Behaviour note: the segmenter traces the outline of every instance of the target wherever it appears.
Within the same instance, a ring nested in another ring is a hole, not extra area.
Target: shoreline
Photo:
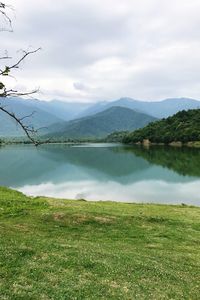
[[[101,140],[103,141],[87,141],[67,142],[61,142],[57,141],[53,142],[43,142],[39,145],[37,146],[48,145],[67,145],[96,144],[118,144],[126,146],[134,146],[132,145],[139,146],[148,147],[155,146],[159,146],[168,147],[166,146],[177,148],[187,147],[190,148],[200,148],[200,141],[194,141],[196,142],[189,141],[191,142],[184,143],[180,141],[172,142],[167,144],[163,143],[157,143],[148,141],[129,143],[124,143],[120,141],[105,141]],[[6,142],[2,141],[0,144],[0,146],[13,145],[32,145],[36,146],[31,142],[27,141],[10,141]]]
[[[178,204],[176,203],[168,203],[148,202],[141,202],[143,201],[137,202],[124,201],[108,200],[90,200],[82,198],[78,199],[59,197],[55,197],[40,195],[37,196],[29,195],[25,193],[20,191],[15,188],[4,186],[0,186],[0,191],[2,187],[3,188],[16,192],[20,193],[26,197],[27,197],[34,200],[38,198],[42,198],[47,200],[50,199],[53,201],[72,201],[77,202],[75,201],[82,202],[80,201],[85,202],[93,204],[93,205],[98,203],[113,204],[119,204],[132,205],[151,206],[166,206],[179,207],[198,208],[200,209],[200,205],[188,204],[187,204],[183,202]]]
[[[169,144],[162,143],[158,143],[152,142],[148,140],[144,140],[143,142],[127,143],[123,143],[121,144],[128,145],[136,145],[146,147],[157,146],[161,146],[165,147],[167,146],[177,148],[187,147],[190,148],[200,148],[200,141],[194,141],[196,142],[189,141],[191,142],[184,143],[180,141],[176,141],[168,143]]]

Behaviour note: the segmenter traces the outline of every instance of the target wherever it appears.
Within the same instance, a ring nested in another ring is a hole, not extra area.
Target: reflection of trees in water
[[[200,149],[194,148],[183,147],[157,146],[152,146],[148,148],[141,146],[135,146],[127,148],[126,147],[126,151],[131,152],[135,155],[141,157],[145,159],[149,162],[155,164],[163,166],[185,176],[191,176],[200,177]]]
[[[124,151],[122,146],[106,147],[71,147],[64,145],[45,145],[41,147],[40,154],[44,155],[48,159],[57,161],[65,163],[70,163],[74,165],[94,169],[108,175],[115,177],[125,176],[134,173],[144,170],[148,169],[150,166],[147,161],[140,157],[133,157],[133,155],[128,153]]]
[[[11,146],[4,146],[0,148],[0,185],[5,185],[14,186],[24,184],[32,183],[33,179],[36,181],[41,182],[44,177],[49,173],[50,173],[57,168],[59,164],[55,161],[50,160],[44,156],[39,155],[42,148],[29,145],[27,146],[21,146],[13,145]]]
[[[142,180],[156,180],[161,179],[169,182],[174,181],[179,182],[188,181],[188,178],[179,176],[178,174],[200,177],[200,150],[196,149],[163,147],[153,147],[146,149],[138,146],[95,147],[70,147],[66,145],[44,145],[37,148],[30,146],[16,146],[2,147],[0,151],[0,185],[18,186],[28,184],[39,184],[43,182],[52,182],[57,183],[66,180],[78,180],[83,177],[76,172],[80,170],[81,174],[86,174],[86,178],[96,179],[100,181],[111,180],[125,184]],[[167,168],[164,173],[162,168],[153,168],[153,163]],[[177,173],[171,174],[167,169],[173,170]]]
[[[2,147],[0,151],[0,185],[7,185],[12,186],[30,184],[37,184],[48,181],[55,182],[62,181],[62,178],[66,178],[67,174],[73,173],[72,166],[80,167],[88,173],[91,178],[107,179],[106,180],[115,178],[116,180],[123,181],[124,176],[129,176],[133,174],[137,174],[141,171],[147,170],[150,166],[148,162],[142,158],[138,157],[133,157],[132,153],[126,153],[118,148],[110,147],[70,147],[67,145],[43,145],[37,148],[30,146],[12,146]]]

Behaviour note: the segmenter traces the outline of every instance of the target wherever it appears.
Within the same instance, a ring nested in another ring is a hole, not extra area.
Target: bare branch
[[[23,50],[24,54],[16,63],[10,66],[4,66],[6,67],[2,70],[0,70],[0,76],[8,76],[11,70],[14,69],[18,69],[20,64],[23,60],[25,60],[26,57],[39,51],[40,49],[41,51],[41,48],[37,48],[36,50],[31,51],[27,51]]]
[[[18,92],[17,90],[11,89],[7,89],[4,83],[2,82],[1,77],[7,76],[12,77],[14,77],[10,74],[13,69],[18,69],[20,65],[28,56],[37,52],[42,48],[38,48],[38,49],[31,51],[23,51],[21,57],[18,61],[13,64],[4,66],[0,71],[0,98],[4,98],[6,101],[6,98],[10,97],[25,96],[29,96],[39,91],[38,90],[38,89],[33,90],[29,92]],[[20,118],[15,115],[15,113],[11,112],[4,106],[0,103],[0,110],[8,115],[17,122],[17,123],[22,129],[25,133],[28,138],[34,145],[38,146],[38,145],[42,143],[38,141],[31,135],[37,134],[37,130],[35,130],[33,126],[29,126],[24,123],[24,120],[28,118],[32,117],[35,112],[33,112],[30,114]],[[12,22],[7,12],[7,9],[11,9],[13,8],[0,1],[0,14],[6,22],[10,29],[7,29],[1,28],[0,31],[13,31],[12,26]],[[0,58],[1,61],[9,59],[13,58],[9,56],[8,57],[7,51]]]
[[[5,57],[0,57],[0,60],[11,59],[13,57],[3,56]]]
[[[42,49],[40,47],[32,51],[27,51],[23,50],[24,54],[15,64],[9,67],[10,70],[16,68],[18,68],[20,64],[26,57],[39,51],[40,50]]]
[[[28,92],[19,92],[15,90],[11,89],[10,90],[6,90],[6,89],[5,87],[2,93],[0,93],[0,98],[3,97],[3,98],[10,97],[16,97],[25,96],[29,96],[38,92],[39,90],[40,89],[36,89],[32,91]]]
[[[21,121],[25,120],[24,119],[32,117],[36,112],[37,111],[33,111],[32,113],[19,119]],[[38,128],[37,131],[39,130]]]
[[[8,24],[10,28],[11,29],[1,28],[0,31],[8,31],[13,32],[12,24],[12,20],[11,19],[8,15],[6,11],[7,8],[12,9],[12,7],[5,4],[6,3],[0,2],[0,13],[6,21]]]
[[[7,114],[8,115],[16,121],[20,126],[23,130],[29,139],[30,140],[31,140],[34,145],[37,146],[41,144],[43,143],[41,142],[37,141],[30,135],[33,134],[37,133],[37,129],[36,131],[33,127],[25,125],[21,120],[21,119],[17,117],[14,113],[10,112],[4,107],[0,106],[0,110]]]

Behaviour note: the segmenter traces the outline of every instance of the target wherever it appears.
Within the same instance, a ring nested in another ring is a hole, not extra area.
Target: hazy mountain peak
[[[151,122],[157,119],[146,114],[137,112],[125,107],[114,106],[93,115],[70,121],[60,126],[58,131],[57,126],[50,128],[55,132],[51,134],[52,137],[65,139],[68,138],[78,138],[105,137],[109,134],[115,131],[132,130],[142,127]]]
[[[184,97],[180,98],[170,98],[160,101],[141,101],[128,97],[120,97],[122,98],[112,101],[103,101],[95,103],[66,102],[55,99],[49,102],[36,99],[8,98],[0,100],[7,103],[5,105],[9,105],[10,109],[17,112],[21,116],[27,115],[36,110],[36,113],[32,119],[27,121],[37,127],[48,127],[55,123],[61,124],[66,121],[72,120],[95,115],[112,107],[122,107],[150,115],[157,118],[165,118],[174,114],[181,110],[195,109],[200,108],[200,101],[193,99]],[[0,132],[3,137],[8,134],[19,135],[16,131],[16,126],[5,114],[1,113],[0,116],[0,123],[1,125]]]

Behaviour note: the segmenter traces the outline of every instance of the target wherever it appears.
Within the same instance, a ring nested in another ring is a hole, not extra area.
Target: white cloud
[[[162,0],[131,0],[59,0],[55,1],[49,0],[43,1],[9,0],[15,8],[15,17],[13,23],[14,33],[1,33],[1,44],[13,54],[17,49],[42,46],[42,51],[27,60],[23,65],[21,71],[15,74],[19,78],[18,84],[29,86],[40,86],[43,93],[43,98],[81,99],[85,100],[110,99],[127,96],[139,99],[150,99],[155,100],[163,98],[184,96],[200,98],[199,80],[200,64],[199,58],[200,44],[200,21],[199,17],[200,5],[199,0]],[[85,89],[78,89],[75,83],[80,83]]]

